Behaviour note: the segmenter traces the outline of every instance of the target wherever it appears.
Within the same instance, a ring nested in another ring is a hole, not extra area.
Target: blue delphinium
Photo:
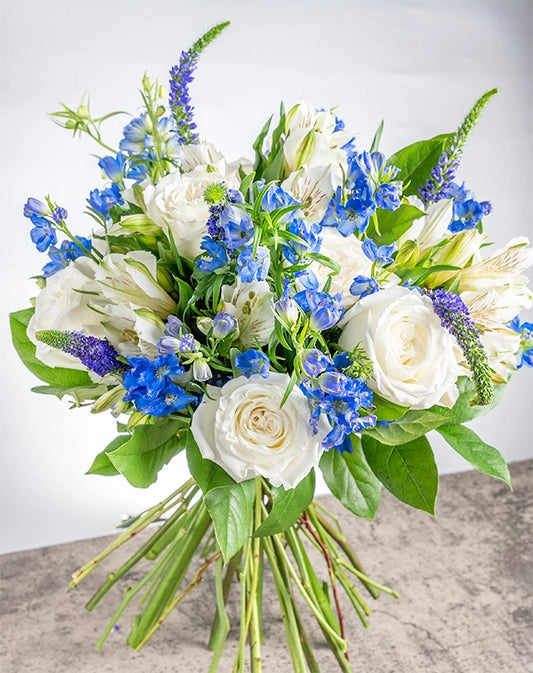
[[[309,325],[312,330],[320,332],[328,329],[334,326],[340,319],[344,312],[342,305],[342,294],[338,293],[334,295],[324,292],[309,290],[302,290],[294,295],[294,299],[304,311],[310,311]]]
[[[30,218],[34,216],[45,216],[50,214],[49,206],[38,199],[29,196],[23,210],[24,217]]]
[[[427,292],[433,303],[433,310],[440,319],[442,326],[454,336],[463,353],[471,371],[477,394],[475,404],[486,405],[491,403],[494,397],[494,391],[491,370],[489,366],[486,352],[480,340],[479,332],[471,318],[467,307],[459,295],[440,288]]]
[[[325,354],[317,348],[312,348],[304,351],[301,356],[301,362],[304,372],[310,377],[316,377],[325,372],[328,367],[334,363],[330,356]]]
[[[518,369],[525,365],[528,367],[533,367],[533,323],[529,322],[520,323],[519,315],[517,316],[509,323],[509,327],[520,335],[520,350],[519,348],[520,361],[517,366]]]
[[[319,252],[322,241],[320,235],[322,228],[319,224],[315,223],[308,225],[302,220],[294,217],[290,222],[288,229],[290,233],[302,239],[302,242],[290,241],[283,247],[284,257],[292,264],[297,264],[306,254],[311,253]]]
[[[48,249],[48,255],[51,261],[44,265],[42,269],[43,276],[47,278],[53,275],[62,269],[67,267],[70,263],[81,256],[85,256],[91,251],[92,245],[91,241],[84,237],[76,236],[74,241],[68,240],[64,240],[61,244],[59,248],[52,246]]]
[[[90,207],[100,215],[109,218],[111,209],[117,205],[122,205],[124,202],[118,185],[114,183],[109,186],[101,190],[95,189],[91,191],[87,201]]]
[[[489,214],[492,210],[492,206],[489,201],[478,202],[475,198],[475,194],[471,191],[466,189],[464,183],[460,186],[453,182],[446,191],[447,198],[453,198],[453,214],[454,218],[448,227],[449,231],[455,233],[469,229],[473,229],[481,221],[484,216]]]
[[[241,371],[244,376],[249,377],[258,374],[264,378],[268,378],[270,367],[270,363],[267,355],[260,350],[250,349],[248,351],[238,354],[235,360],[235,366]]]
[[[114,347],[105,339],[100,339],[93,336],[88,336],[78,331],[41,330],[36,333],[36,339],[54,348],[58,349],[79,359],[84,366],[102,377],[112,372],[121,372],[126,366],[118,360],[118,354]]]
[[[145,357],[131,357],[127,359],[131,368],[124,373],[122,383],[127,392],[124,397],[124,401],[132,401],[138,411],[147,415],[162,416],[178,411],[197,401],[195,396],[188,394],[180,387],[176,385],[172,378],[180,375],[185,371],[176,356],[170,354],[160,356],[152,361]]]
[[[349,290],[350,294],[361,299],[362,298],[371,294],[379,290],[379,286],[375,278],[362,275],[358,275],[356,278],[355,276]]]
[[[34,225],[30,232],[31,239],[39,252],[44,252],[46,251],[57,242],[57,236],[55,228],[49,221],[49,220],[41,216],[33,215],[30,219],[33,225]]]
[[[239,254],[237,258],[237,271],[242,282],[245,283],[256,281],[264,281],[267,275],[270,267],[270,254],[269,249],[263,246],[258,246],[254,254],[252,247],[250,246],[244,248]]]
[[[395,242],[390,245],[382,245],[378,247],[372,239],[368,238],[362,242],[362,250],[367,257],[372,261],[376,261],[384,265],[390,264],[394,261],[392,255],[397,251],[397,245]]]
[[[226,312],[220,311],[215,316],[213,319],[213,329],[212,334],[215,339],[223,339],[228,336],[236,330],[238,325],[236,318],[231,314]]]

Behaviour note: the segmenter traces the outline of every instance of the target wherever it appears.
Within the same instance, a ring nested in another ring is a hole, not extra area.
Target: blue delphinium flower
[[[433,310],[440,319],[442,326],[454,336],[463,353],[470,368],[477,393],[475,403],[482,405],[490,404],[494,397],[494,391],[491,370],[489,366],[486,352],[481,342],[477,328],[471,318],[467,307],[459,295],[440,288],[427,292],[433,303]]]
[[[334,363],[330,356],[325,354],[317,348],[312,348],[304,351],[301,357],[301,362],[304,372],[310,377],[316,377],[323,373],[328,367]]]
[[[102,377],[112,372],[119,372],[126,368],[124,364],[118,360],[118,354],[114,347],[105,339],[100,339],[93,336],[88,336],[78,331],[41,330],[36,333],[36,339],[54,348],[58,349],[79,359],[84,366]]]
[[[145,357],[131,357],[127,359],[131,369],[125,371],[122,382],[127,391],[124,397],[124,401],[132,401],[138,411],[147,415],[158,416],[166,415],[184,408],[189,404],[196,402],[196,397],[188,394],[173,381],[172,377],[178,376],[183,373],[184,369],[175,355],[162,355],[152,361]]]
[[[261,204],[263,210],[270,213],[278,209],[288,207],[292,207],[295,209],[286,213],[280,220],[284,222],[289,222],[298,216],[298,212],[302,204],[290,194],[284,190],[281,186],[273,184],[268,188],[263,197]]]
[[[359,275],[354,278],[349,290],[350,294],[356,297],[362,298],[371,294],[379,290],[379,286],[375,278],[362,275]]]
[[[56,206],[52,213],[52,218],[56,225],[60,225],[67,219],[68,215],[67,211],[64,207]]]
[[[29,197],[25,205],[24,206],[23,213],[25,217],[30,218],[33,216],[45,216],[50,214],[50,210],[48,205],[37,199],[33,197]]]
[[[120,150],[128,154],[142,155],[151,145],[150,135],[151,131],[151,121],[148,113],[144,113],[139,117],[133,119],[123,128],[123,137],[119,144]]]
[[[118,152],[115,157],[111,156],[106,156],[99,159],[98,164],[108,179],[119,186],[123,186],[123,182],[127,172],[127,157],[123,152]]]
[[[322,228],[319,224],[315,223],[307,226],[305,222],[298,218],[293,218],[289,225],[289,232],[303,240],[302,242],[290,241],[282,247],[286,259],[292,264],[298,263],[305,254],[319,252],[322,241],[320,235]]]
[[[44,252],[46,251],[57,242],[57,235],[54,226],[45,218],[41,216],[33,215],[30,219],[33,225],[34,225],[30,232],[31,239],[39,252]]]
[[[520,323],[519,316],[517,316],[509,323],[509,327],[516,332],[520,334],[520,348],[519,353],[520,357],[520,361],[516,368],[520,369],[524,364],[528,367],[533,367],[533,323],[527,322]]]
[[[107,218],[109,217],[110,210],[117,205],[121,205],[124,203],[118,185],[113,183],[108,187],[101,190],[97,189],[92,190],[87,201],[91,208],[99,214]]]
[[[222,235],[225,246],[228,250],[235,251],[247,246],[252,242],[254,234],[254,228],[250,216],[241,209],[235,206],[228,204],[221,212],[218,226],[222,229]]]
[[[244,376],[249,377],[256,374],[260,374],[264,378],[268,378],[270,367],[270,363],[266,354],[259,350],[253,349],[249,349],[248,351],[238,354],[235,360],[235,366],[241,371]]]
[[[42,272],[45,278],[49,277],[65,267],[79,257],[86,256],[87,251],[91,251],[92,245],[91,241],[85,237],[75,236],[76,241],[64,240],[61,244],[59,248],[52,246],[48,249],[48,255],[51,261],[43,267]]]
[[[227,265],[229,261],[224,244],[220,241],[215,241],[209,236],[203,236],[200,246],[201,250],[205,251],[210,258],[202,257],[195,262],[197,267],[204,273],[208,273],[214,271]]]
[[[283,322],[290,326],[295,324],[298,320],[300,313],[298,305],[290,295],[286,289],[277,301],[276,301],[274,305],[276,313]]]
[[[378,247],[376,243],[371,238],[366,238],[362,244],[362,251],[370,260],[379,262],[383,265],[391,264],[394,261],[392,255],[397,251],[397,245],[395,242],[390,245],[382,245]]]
[[[304,311],[310,311],[310,316],[309,325],[312,330],[317,331],[324,331],[334,326],[340,319],[344,312],[342,305],[342,294],[338,293],[332,296],[328,293],[311,290],[304,290],[295,294],[294,299]]]
[[[240,279],[243,283],[253,282],[254,280],[261,281],[265,280],[270,266],[270,254],[268,248],[262,246],[258,246],[254,256],[252,246],[244,248],[239,254],[237,260],[237,269]]]
[[[236,330],[238,325],[236,318],[232,314],[222,311],[217,313],[213,319],[213,329],[212,334],[215,339],[223,339]]]

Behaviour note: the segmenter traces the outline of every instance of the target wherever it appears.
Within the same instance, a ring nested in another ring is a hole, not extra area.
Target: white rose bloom
[[[155,185],[150,184],[145,189],[143,194],[148,216],[166,231],[170,230],[180,254],[188,259],[192,260],[201,253],[201,240],[207,233],[206,223],[210,215],[209,208],[204,198],[205,188],[212,184],[224,181],[228,188],[237,188],[239,184],[236,174],[226,171],[225,161],[221,160],[215,165],[195,165],[189,172],[181,173],[177,170],[164,177]]]
[[[460,372],[454,350],[454,338],[441,326],[439,318],[434,313],[430,299],[404,287],[392,287],[365,297],[346,313],[340,324],[343,330],[339,342],[340,348],[349,351],[361,343],[373,365],[373,378],[368,384],[373,390],[394,403],[416,409],[426,409],[437,403],[452,405],[458,393],[455,383]]]
[[[320,421],[318,433],[313,436],[309,421],[310,411],[307,399],[298,387],[294,387],[281,409],[280,404],[290,379],[289,374],[272,373],[265,379],[257,375],[248,378],[243,376],[233,379],[221,388],[208,386],[209,398],[206,394],[193,416],[191,430],[203,457],[216,463],[238,482],[260,476],[268,478],[273,486],[283,486],[288,489],[294,488],[318,463],[323,450],[321,443],[330,428],[323,416]]]
[[[343,293],[342,306],[347,309],[358,300],[349,291],[354,278],[359,275],[371,276],[372,261],[363,253],[362,244],[356,236],[352,235],[345,237],[334,227],[324,227],[320,235],[323,240],[319,252],[341,265],[340,273],[332,276],[330,294]],[[332,270],[319,262],[313,261],[308,268],[314,272],[319,282],[319,288],[323,288]]]
[[[76,358],[49,346],[35,339],[35,332],[42,330],[80,331],[93,336],[102,337],[106,336],[103,328],[100,324],[101,315],[91,308],[89,304],[98,302],[98,297],[84,292],[94,292],[98,289],[94,281],[97,264],[87,257],[80,257],[47,279],[47,283],[36,298],[35,311],[28,325],[27,335],[36,346],[36,357],[50,367],[66,367],[86,370],[85,366]]]
[[[258,343],[262,345],[267,344],[274,329],[275,320],[274,315],[273,295],[267,281],[254,281],[246,284],[239,281],[235,284],[223,286],[221,292],[224,303],[221,310],[234,315],[238,323],[240,344],[245,348],[254,348]]]

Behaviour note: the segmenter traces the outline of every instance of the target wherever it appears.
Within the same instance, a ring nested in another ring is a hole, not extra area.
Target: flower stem
[[[224,594],[224,583],[222,578],[223,560],[220,556],[216,561],[215,566],[215,582],[217,611],[216,620],[214,621],[213,628],[209,644],[209,648],[213,651],[213,655],[208,673],[216,673],[217,668],[230,627],[230,623],[225,609],[227,597]]]

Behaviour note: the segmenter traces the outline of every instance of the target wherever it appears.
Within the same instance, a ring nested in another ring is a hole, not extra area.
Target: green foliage
[[[389,422],[400,419],[408,411],[408,407],[398,405],[380,396],[376,392],[373,395],[373,405],[375,408],[374,412],[380,421],[385,421]]]
[[[130,439],[130,435],[119,435],[110,442],[103,451],[96,456],[91,466],[86,473],[87,474],[106,476],[114,476],[120,474],[111,461],[108,456],[108,454],[116,450],[124,444]]]
[[[35,346],[27,335],[27,326],[34,312],[33,307],[10,314],[10,325],[14,347],[25,366],[38,378],[56,389],[60,388],[69,391],[78,388],[87,388],[93,384],[87,372],[75,369],[57,367],[52,369],[37,359]]]
[[[54,386],[38,386],[31,388],[32,392],[40,394],[56,396],[59,400],[66,396],[72,396],[72,401],[74,406],[78,406],[83,402],[89,400],[94,400],[104,394],[108,389],[106,385],[98,384],[94,384],[89,386],[84,386],[74,387],[70,389]]]
[[[377,229],[372,217],[367,230],[367,235],[375,241],[379,245],[389,245],[398,240],[400,236],[409,230],[415,220],[423,217],[425,213],[418,208],[408,204],[403,204],[393,212],[385,209],[377,209]]]
[[[257,529],[254,534],[255,537],[260,537],[269,536],[286,531],[297,522],[298,518],[302,513],[310,504],[313,498],[315,487],[315,473],[312,469],[307,476],[299,482],[295,488],[287,490],[282,486],[272,488],[272,507],[268,516]]]
[[[427,410],[415,410],[409,411],[397,420],[385,425],[379,424],[375,427],[364,431],[362,435],[374,438],[381,443],[391,446],[401,445],[421,437],[430,431],[450,421],[450,410],[443,407],[435,406]]]
[[[197,444],[190,430],[188,433],[186,451],[188,466],[192,476],[204,494],[217,487],[233,485],[236,482],[219,466],[215,463],[202,457]]]
[[[465,423],[486,414],[500,402],[504,395],[507,385],[501,384],[494,386],[494,398],[490,405],[481,405],[473,404],[476,397],[476,389],[474,383],[470,378],[463,376],[458,379],[457,384],[459,391],[459,396],[455,404],[451,410],[447,410],[449,414],[449,419],[446,425],[452,425]]]
[[[159,470],[165,465],[178,453],[186,447],[187,439],[185,420],[170,417],[166,417],[152,425],[139,425],[134,428],[132,436],[115,450],[107,453],[107,457],[113,466],[135,487],[146,488],[156,481]]]
[[[341,453],[333,449],[324,453],[320,461],[320,466],[326,483],[335,497],[351,512],[357,516],[372,519],[377,511],[381,497],[381,485],[366,461],[362,448],[360,437],[352,436],[353,453]]]
[[[365,456],[371,469],[381,482],[393,495],[406,504],[433,514],[438,488],[438,474],[432,450],[428,441],[424,436],[403,444],[394,446],[386,445],[369,436],[363,436],[362,443]]]
[[[205,505],[214,524],[216,538],[225,562],[229,561],[241,548],[246,538],[250,535],[255,498],[255,479],[213,488],[204,497]]]
[[[431,170],[436,164],[443,151],[447,146],[453,134],[443,134],[427,140],[416,142],[402,149],[390,156],[387,163],[395,166],[400,169],[397,179],[410,184],[404,187],[403,194],[408,195],[417,194],[420,187],[424,186],[430,176]]]
[[[511,487],[510,475],[506,462],[498,450],[482,441],[473,430],[462,425],[453,425],[451,426],[443,426],[437,429],[440,434],[453,449],[479,471],[502,480]]]

